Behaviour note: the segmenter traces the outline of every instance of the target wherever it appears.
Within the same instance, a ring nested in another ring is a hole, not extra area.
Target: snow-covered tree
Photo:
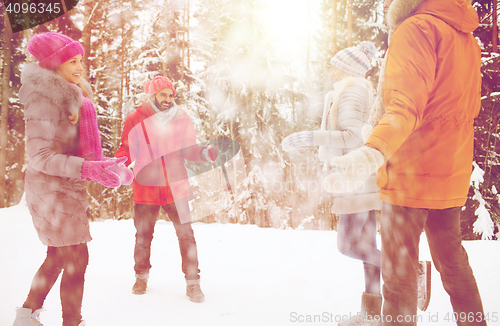
[[[295,153],[283,153],[280,145],[283,138],[295,131],[319,129],[324,96],[333,84],[328,76],[330,58],[339,50],[348,46],[350,37],[353,45],[366,40],[374,42],[378,50],[373,69],[368,72],[368,78],[376,84],[379,72],[379,61],[387,48],[387,32],[383,24],[382,0],[320,0],[301,3],[300,18],[295,21],[308,29],[319,24],[320,28],[305,39],[297,37],[298,30],[289,33],[295,37],[292,42],[283,39],[286,34],[274,34],[273,29],[285,23],[290,8],[281,8],[270,15],[265,11],[274,6],[274,1],[254,0],[151,0],[147,6],[136,0],[82,1],[66,15],[26,32],[13,35],[10,45],[3,37],[0,43],[0,66],[2,71],[2,113],[2,121],[8,127],[2,129],[2,137],[9,139],[0,156],[0,178],[3,170],[2,162],[6,161],[6,206],[15,203],[21,193],[24,159],[22,106],[18,102],[19,72],[26,59],[26,41],[31,33],[50,31],[61,32],[82,42],[86,52],[85,61],[86,77],[92,85],[105,156],[113,156],[118,146],[125,117],[140,104],[144,83],[157,74],[168,76],[174,81],[178,95],[176,99],[192,118],[200,142],[222,137],[234,139],[241,145],[240,163],[244,161],[241,177],[233,186],[234,193],[227,192],[220,174],[206,185],[221,182],[222,188],[205,186],[195,179],[195,198],[212,198],[220,203],[210,221],[254,223],[264,226],[330,228],[335,227],[335,217],[329,213],[329,198],[318,185],[325,175],[314,148],[303,148]],[[475,35],[481,46],[483,55],[482,110],[477,120],[474,159],[477,169],[484,171],[483,182],[472,184],[462,218],[464,238],[496,237],[500,221],[499,182],[499,84],[500,56],[494,50],[493,12],[498,11],[491,0],[478,0],[473,3],[479,14],[481,24]],[[132,212],[131,187],[108,189],[92,182],[89,187],[92,216],[97,217],[129,218]],[[5,23],[2,19],[0,28],[4,37]],[[300,5],[291,1],[289,7]],[[294,42],[301,46],[290,47]]]
[[[491,214],[487,208],[488,204],[483,197],[483,196],[479,189],[481,185],[484,181],[484,171],[474,162],[474,169],[471,178],[471,187],[474,193],[472,200],[477,202],[472,205],[475,209],[474,213],[477,218],[472,225],[472,231],[483,239],[492,239],[495,235],[495,226],[491,218]]]
[[[0,5],[0,69],[1,73],[0,88],[0,104],[1,108],[0,139],[0,207],[7,207],[16,204],[21,198],[23,189],[25,164],[24,155],[24,140],[25,130],[23,115],[23,107],[19,101],[18,94],[20,86],[20,73],[23,65],[26,59],[24,38],[25,34],[22,32],[12,34],[10,31],[9,21],[4,7]]]
[[[474,152],[475,170],[480,169],[484,172],[483,181],[470,188],[468,200],[462,215],[462,234],[465,239],[475,239],[479,237],[487,237],[498,238],[492,234],[497,234],[500,221],[500,204],[497,190],[500,186],[500,135],[499,131],[500,119],[500,55],[494,52],[492,38],[493,25],[492,14],[494,10],[500,13],[500,6],[493,8],[491,1],[480,0],[473,3],[480,19],[480,26],[474,33],[481,47],[482,55],[482,92],[481,111],[475,122],[475,135]],[[490,225],[486,217],[488,213],[493,229],[490,233],[479,226]]]

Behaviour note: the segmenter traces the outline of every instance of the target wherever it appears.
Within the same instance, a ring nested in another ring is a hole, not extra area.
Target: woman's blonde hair
[[[82,85],[81,81],[80,83],[76,85],[79,86],[85,94],[89,99],[89,100],[93,102],[93,96],[92,92],[88,89],[86,87],[82,86]]]

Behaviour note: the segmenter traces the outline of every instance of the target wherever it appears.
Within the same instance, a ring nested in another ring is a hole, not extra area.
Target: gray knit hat
[[[340,51],[332,58],[330,62],[332,66],[335,66],[352,75],[360,77],[365,77],[366,72],[370,69],[370,63],[374,56],[376,52],[376,48],[372,42],[364,41],[359,44],[355,47],[351,47],[344,49]]]

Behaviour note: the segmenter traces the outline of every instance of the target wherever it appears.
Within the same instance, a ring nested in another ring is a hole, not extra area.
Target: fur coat
[[[81,88],[64,80],[61,76],[50,70],[42,68],[36,63],[30,63],[25,66],[21,74],[21,80],[22,86],[19,94],[21,102],[25,105],[24,112],[26,127],[26,151],[29,159],[25,179],[25,190],[28,206],[33,219],[34,226],[43,245],[58,247],[85,243],[91,240],[89,229],[89,224],[86,212],[88,203],[85,187],[85,181],[81,180],[81,172],[84,159],[77,156],[79,144],[79,123],[77,119],[83,98],[83,93]]]

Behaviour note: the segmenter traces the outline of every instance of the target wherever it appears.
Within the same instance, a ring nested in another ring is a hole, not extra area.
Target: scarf
[[[79,143],[78,156],[91,161],[99,161],[103,160],[102,148],[100,138],[97,121],[96,111],[92,102],[84,92],[83,98],[79,119],[77,118],[80,122],[79,127],[79,132],[80,138]]]
[[[159,127],[164,126],[173,119],[176,115],[178,110],[177,106],[174,102],[173,105],[170,109],[162,111],[156,106],[153,99],[155,97],[150,97],[148,98],[150,106],[155,114],[154,115],[155,119],[154,120],[155,124],[161,126]]]

